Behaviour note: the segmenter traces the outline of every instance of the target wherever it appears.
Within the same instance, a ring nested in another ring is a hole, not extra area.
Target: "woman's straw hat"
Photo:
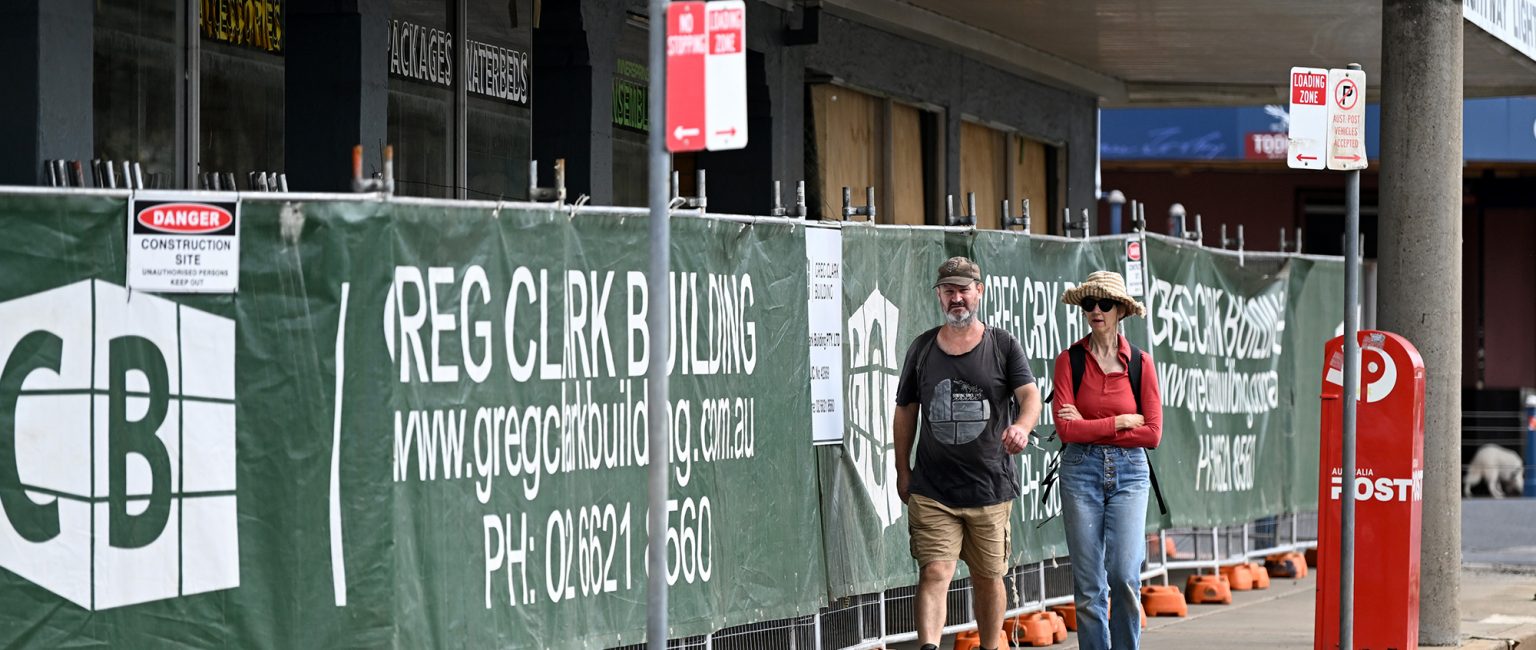
[[[1110,271],[1095,271],[1082,283],[1065,291],[1061,299],[1062,303],[1077,306],[1084,297],[1105,298],[1118,301],[1126,307],[1126,316],[1132,315],[1145,317],[1146,311],[1145,306],[1130,296],[1127,291],[1123,277],[1118,273]]]

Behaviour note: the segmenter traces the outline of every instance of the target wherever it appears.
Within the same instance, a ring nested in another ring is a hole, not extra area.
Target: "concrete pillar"
[[[1460,485],[1462,310],[1462,183],[1463,23],[1461,3],[1449,0],[1383,0],[1381,95],[1381,153],[1379,243],[1379,319],[1381,328],[1404,335],[1421,352],[1427,371],[1421,549],[1420,644],[1457,646],[1460,639],[1459,577],[1461,558]]]
[[[365,145],[365,161],[380,161],[382,143],[387,142],[389,8],[387,0],[352,0],[345,2],[295,2],[287,4],[285,47],[285,164],[291,190],[351,192],[351,151],[356,144]],[[365,162],[365,170],[375,166]]]
[[[80,160],[86,167],[86,178],[90,178],[89,165],[93,150],[93,53],[94,3],[87,0],[20,0],[0,3],[0,56],[12,76],[0,98],[0,142],[8,143],[0,149],[0,184],[39,185],[43,183],[42,159]]]

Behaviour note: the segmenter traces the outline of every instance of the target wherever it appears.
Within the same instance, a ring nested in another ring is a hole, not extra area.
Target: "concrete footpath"
[[[1309,577],[1297,580],[1272,579],[1269,589],[1234,593],[1232,605],[1191,605],[1187,618],[1163,617],[1150,618],[1142,639],[1143,650],[1187,650],[1193,648],[1237,648],[1243,650],[1258,650],[1312,648],[1314,627],[1315,573],[1309,573]],[[1464,568],[1461,586],[1462,650],[1507,650],[1517,647],[1536,650],[1536,568],[1502,569]],[[1049,647],[1063,649],[1078,648],[1075,633],[1064,643]],[[946,637],[941,648],[950,648],[954,638]],[[892,646],[899,649],[916,648],[915,643]]]

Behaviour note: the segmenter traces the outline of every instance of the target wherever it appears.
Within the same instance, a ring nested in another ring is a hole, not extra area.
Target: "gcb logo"
[[[235,469],[234,321],[100,281],[86,281],[0,303],[0,566],[86,609],[97,610],[237,587],[239,575]]]
[[[882,523],[882,529],[891,527],[903,514],[893,469],[895,453],[891,432],[890,416],[899,381],[901,359],[898,344],[899,308],[876,289],[849,318],[847,340],[850,362],[846,388],[847,422],[844,447],[854,467],[858,481]]]

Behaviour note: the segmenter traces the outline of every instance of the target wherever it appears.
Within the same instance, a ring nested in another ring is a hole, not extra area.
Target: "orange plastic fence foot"
[[[954,650],[977,650],[980,646],[980,642],[979,633],[974,630],[970,630],[958,633],[954,641]]]
[[[1247,563],[1242,564],[1232,565],[1219,567],[1221,575],[1227,579],[1229,586],[1232,591],[1246,591],[1253,588],[1254,578]]]
[[[1188,579],[1185,590],[1186,600],[1189,604],[1231,604],[1231,588],[1228,580],[1225,576],[1217,575],[1192,575]]]
[[[1264,565],[1255,562],[1249,564],[1250,572],[1253,578],[1253,589],[1269,589],[1270,583],[1268,571]]]
[[[1052,607],[1049,609],[1061,617],[1067,630],[1072,631],[1077,631],[1077,623],[1074,604],[1067,604]]]
[[[1149,585],[1142,587],[1143,612],[1149,616],[1169,616],[1186,617],[1188,613],[1187,605],[1182,594],[1176,586]]]
[[[1047,612],[1052,624],[1054,640],[1058,643],[1063,642],[1067,639],[1068,631],[1063,618],[1060,614],[1054,611]]]
[[[1052,621],[1052,614],[1041,612],[1035,612],[1006,620],[1004,625],[1005,635],[1012,645],[1020,645],[1034,647],[1040,647],[1052,645],[1056,642],[1054,625]]]

